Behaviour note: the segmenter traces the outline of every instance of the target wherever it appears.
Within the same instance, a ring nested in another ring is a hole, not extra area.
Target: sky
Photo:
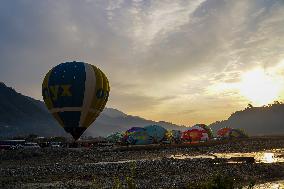
[[[116,108],[126,113],[158,121],[162,120],[189,126],[198,123],[210,124],[215,121],[227,119],[233,112],[243,109],[250,103],[255,106],[261,106],[272,102],[276,100],[283,101],[284,97],[284,0],[276,0],[158,0],[62,0],[58,1],[50,0],[1,0],[0,13],[0,81],[22,93],[42,101],[41,90],[42,80],[47,72],[53,67],[60,63],[70,61],[83,61],[98,66],[109,78],[111,89],[107,107]]]

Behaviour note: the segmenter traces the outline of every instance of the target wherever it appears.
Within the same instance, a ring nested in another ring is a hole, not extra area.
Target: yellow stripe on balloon
[[[49,81],[49,78],[53,70],[52,68],[46,75],[42,84],[42,89],[46,89],[48,93],[49,94],[44,96],[46,97],[43,99],[48,109],[52,109],[53,107],[53,103],[51,98],[49,89],[48,85]]]
[[[103,78],[103,91],[106,93],[106,92],[109,93],[109,89],[110,89],[108,80],[104,73],[102,72],[101,71]],[[102,111],[103,111],[103,110],[105,106],[107,101],[106,94],[105,95],[106,96],[104,96],[102,104],[100,106],[99,110]]]
[[[97,118],[95,117],[96,113],[90,112],[89,111],[82,125],[82,127],[88,128],[87,127]]]
[[[98,112],[95,116],[95,117],[99,117],[98,116],[103,109],[106,101],[105,98],[105,92],[106,92],[108,87],[107,86],[106,78],[103,72],[99,69],[97,70],[101,73],[100,74],[102,81],[102,87],[99,89],[103,89],[102,90],[104,94],[104,96],[102,98],[98,99],[98,103],[96,104],[96,108],[98,111]]]
[[[98,97],[97,99],[97,94],[98,90],[102,89],[103,87],[103,82],[102,73],[97,67],[93,66],[94,72],[95,70],[96,80],[96,84],[95,91],[92,102],[92,108],[95,109],[99,110],[99,105],[101,100]]]
[[[102,89],[104,94],[103,98],[101,98],[100,97],[99,102],[97,106],[97,109],[101,112],[103,110],[102,107],[104,105],[105,101],[105,94],[107,90],[107,85],[106,78],[103,72],[99,69],[98,70],[100,71],[102,79]]]
[[[53,116],[58,122],[63,128],[64,126],[64,124],[62,120],[58,114],[59,113],[52,113]]]
[[[82,127],[85,127],[86,128],[90,126],[90,124],[92,124],[98,116],[100,113],[101,112],[95,109],[90,109],[82,125]]]

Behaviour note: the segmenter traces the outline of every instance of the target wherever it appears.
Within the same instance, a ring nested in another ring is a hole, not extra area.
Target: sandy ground
[[[284,178],[284,162],[262,163],[229,163],[223,159],[198,158],[196,159],[175,159],[170,157],[174,155],[190,155],[194,156],[199,155],[219,153],[243,153],[265,151],[270,151],[274,149],[284,149],[284,137],[256,137],[253,138],[228,142],[223,144],[200,146],[196,147],[186,146],[171,148],[166,147],[143,150],[136,149],[131,150],[115,148],[69,149],[59,149],[17,150],[0,152],[0,188],[111,188],[115,185],[120,183],[125,186],[127,178],[133,179],[138,188],[186,188],[193,183],[206,181],[218,174],[227,175],[233,177],[238,183],[248,183],[253,180],[259,183],[274,180],[280,180]]]

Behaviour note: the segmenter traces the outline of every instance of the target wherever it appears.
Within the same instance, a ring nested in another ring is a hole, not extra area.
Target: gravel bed
[[[239,141],[234,141],[216,146],[205,147],[157,149],[146,151],[125,151],[121,152],[108,149],[99,148],[91,149],[51,149],[27,150],[0,151],[0,188],[112,188],[115,183],[115,179],[120,181],[122,185],[126,185],[126,177],[130,177],[134,179],[137,188],[186,188],[191,184],[205,181],[213,177],[217,174],[227,175],[233,177],[239,182],[248,182],[252,180],[262,181],[280,178],[284,178],[284,163],[274,163],[270,164],[256,163],[228,163],[222,159],[177,159],[169,158],[170,155],[181,154],[190,154],[194,155],[215,153],[238,152],[250,152],[280,148],[284,148],[284,137],[282,138],[257,138]]]

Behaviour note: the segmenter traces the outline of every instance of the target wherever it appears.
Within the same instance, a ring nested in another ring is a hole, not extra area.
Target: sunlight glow
[[[264,153],[263,156],[263,161],[267,163],[272,163],[276,161],[274,157],[274,153]]]
[[[241,77],[241,81],[239,87],[240,94],[245,97],[249,100],[255,105],[264,105],[270,103],[271,103],[276,100],[280,94],[281,86],[281,80],[279,81],[275,75],[270,75],[266,73],[263,69],[257,69],[244,73]]]

